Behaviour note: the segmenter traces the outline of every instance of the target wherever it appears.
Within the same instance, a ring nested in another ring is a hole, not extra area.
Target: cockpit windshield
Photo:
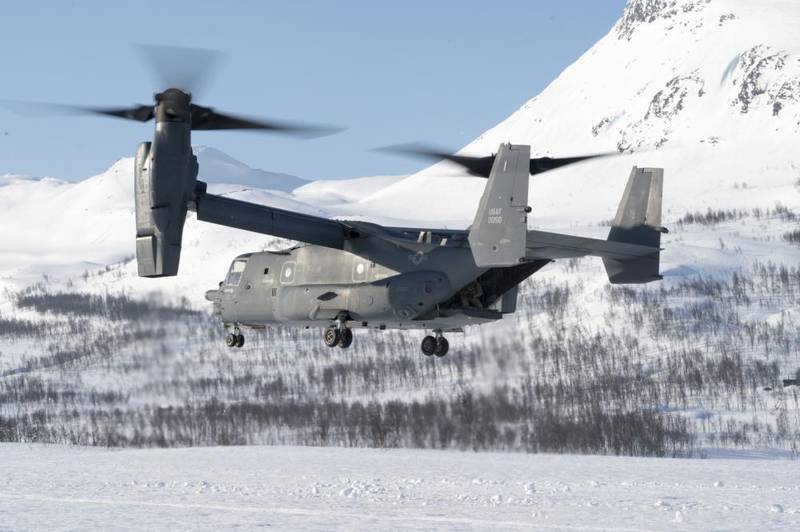
[[[238,286],[239,284],[247,262],[247,259],[236,259],[232,264],[228,274],[226,278],[225,284],[229,286]]]

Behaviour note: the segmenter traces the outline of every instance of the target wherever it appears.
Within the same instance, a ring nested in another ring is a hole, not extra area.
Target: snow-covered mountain
[[[617,150],[642,153],[586,163],[537,177],[531,186],[532,223],[547,227],[564,227],[612,218],[631,165],[664,167],[667,222],[687,211],[773,205],[778,199],[791,208],[800,205],[795,185],[800,175],[800,46],[796,31],[800,20],[800,3],[790,0],[631,0],[616,26],[547,87],[510,116],[465,147],[463,153],[482,155],[493,153],[502,142],[531,144],[534,155],[569,155]],[[421,212],[436,212],[450,218],[470,219],[481,184],[479,180],[443,177],[459,171],[443,162],[380,192],[373,200],[390,215],[399,215],[407,203],[396,198],[414,198]],[[469,201],[439,201],[467,188]]]
[[[86,271],[125,261],[133,255],[133,157],[126,157],[115,162],[107,171],[79,182],[69,182],[49,177],[38,179],[15,175],[0,176],[0,278],[0,283],[18,288],[40,279],[43,274],[63,281]],[[216,149],[205,146],[195,146],[200,169],[198,178],[208,183],[210,191],[280,208],[323,216],[336,215],[341,208],[401,179],[397,177],[365,178],[332,182],[309,182],[296,177],[252,168]],[[127,269],[129,286],[146,291],[152,289],[195,294],[194,301],[202,301],[202,287],[212,286],[224,273],[232,257],[243,252],[262,249],[274,239],[260,235],[198,223],[190,214],[184,239],[184,256],[180,279],[142,283],[131,266]]]
[[[250,187],[280,191],[289,192],[309,182],[293,175],[278,173],[274,173],[252,168],[228,155],[212,147],[199,145],[193,148],[200,168],[198,178],[208,183],[221,183],[242,185]]]

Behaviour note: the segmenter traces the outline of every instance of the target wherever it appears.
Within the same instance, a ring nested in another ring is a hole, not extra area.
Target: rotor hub
[[[170,88],[162,92],[154,95],[156,106],[155,118],[157,122],[169,121],[170,122],[191,122],[191,94],[176,88]]]

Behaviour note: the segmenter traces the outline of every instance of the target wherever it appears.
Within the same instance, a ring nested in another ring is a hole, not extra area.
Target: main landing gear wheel
[[[426,356],[431,356],[435,354],[437,349],[437,340],[432,336],[427,336],[422,339],[421,347],[422,353]]]
[[[341,339],[341,333],[339,329],[335,327],[328,327],[324,333],[324,339],[325,345],[332,348],[338,345]]]
[[[340,333],[339,347],[344,349],[349,348],[353,341],[353,333],[351,329],[344,328],[346,329],[341,330]]]
[[[447,339],[441,336],[436,339],[436,345],[434,353],[437,357],[442,357],[446,355],[449,349],[449,343]]]

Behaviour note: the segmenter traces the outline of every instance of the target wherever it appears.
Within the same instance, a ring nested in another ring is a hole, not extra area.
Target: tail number
[[[502,208],[488,208],[487,224],[503,224],[502,212]]]

